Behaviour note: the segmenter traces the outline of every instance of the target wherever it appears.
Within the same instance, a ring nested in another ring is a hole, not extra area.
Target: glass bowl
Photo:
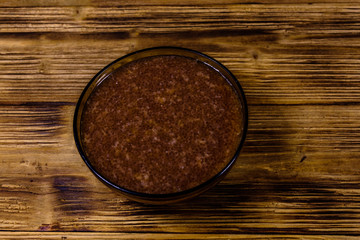
[[[152,204],[166,204],[185,200],[199,195],[213,186],[223,179],[235,163],[245,140],[247,128],[248,118],[247,106],[244,93],[239,83],[233,74],[224,66],[219,62],[212,58],[202,53],[188,49],[176,47],[155,47],[133,52],[118,59],[108,65],[94,76],[84,89],[80,97],[76,106],[73,123],[74,139],[78,150],[82,158],[92,173],[106,185],[127,198],[140,202]],[[242,122],[241,138],[233,156],[227,163],[225,167],[214,176],[208,180],[192,188],[178,192],[171,193],[157,194],[138,192],[125,188],[116,184],[105,177],[93,166],[86,155],[82,141],[81,128],[81,120],[83,111],[88,99],[94,90],[112,73],[120,67],[126,64],[136,60],[154,56],[165,56],[163,55],[180,56],[195,59],[204,63],[219,73],[225,78],[236,93],[241,104]]]

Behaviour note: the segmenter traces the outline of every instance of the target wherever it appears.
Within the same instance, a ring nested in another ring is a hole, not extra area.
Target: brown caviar
[[[163,194],[179,192],[192,188],[210,179],[223,169],[232,158],[240,142],[242,131],[242,121],[241,104],[236,93],[224,77],[214,69],[201,62],[194,59],[185,57],[164,55],[148,57],[128,63],[115,71],[104,80],[92,93],[86,103],[81,118],[81,132],[82,144],[86,155],[94,169],[111,182],[121,187],[137,192],[153,194]]]

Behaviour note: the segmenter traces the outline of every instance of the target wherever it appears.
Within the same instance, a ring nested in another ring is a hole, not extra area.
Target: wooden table
[[[282,0],[238,1],[233,0],[213,1],[170,1],[152,0],[148,1],[56,0],[23,1],[1,0],[0,8],[0,239],[197,239],[202,238],[227,239],[360,239],[360,1],[345,0],[329,1]],[[206,193],[190,201],[168,206],[150,206],[130,201],[114,193],[96,179],[85,165],[78,153],[73,140],[72,123],[75,106],[81,92],[93,75],[112,61],[135,50],[162,45],[169,45],[190,48],[206,53],[220,61],[234,73],[242,85],[247,96],[249,111],[249,128],[246,143],[235,167],[224,181]]]

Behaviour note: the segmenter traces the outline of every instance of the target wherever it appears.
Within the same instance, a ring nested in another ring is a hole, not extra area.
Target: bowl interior
[[[206,55],[196,51],[187,49],[172,47],[158,47],[156,48],[146,49],[135,52],[118,59],[111,63],[94,76],[92,80],[88,84],[83,91],[76,106],[74,118],[74,136],[76,145],[81,156],[86,164],[95,175],[107,185],[135,200],[139,200],[139,199],[152,201],[167,200],[189,197],[202,192],[218,182],[228,172],[235,162],[238,156],[245,139],[247,128],[248,117],[246,99],[243,91],[239,83],[233,74],[220,63],[212,58]],[[94,89],[98,86],[113,72],[120,67],[130,62],[147,57],[159,55],[175,55],[187,57],[203,62],[218,72],[225,78],[235,91],[237,94],[241,104],[242,118],[242,134],[240,142],[234,155],[229,161],[227,165],[217,174],[205,183],[191,189],[186,190],[182,192],[166,194],[155,194],[141,193],[126,189],[111,182],[105,178],[92,166],[83,149],[83,146],[80,129],[82,113],[87,101]]]

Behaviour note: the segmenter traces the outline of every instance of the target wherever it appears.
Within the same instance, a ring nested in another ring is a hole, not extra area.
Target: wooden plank
[[[359,13],[359,7],[355,4],[350,6],[346,3],[329,4],[323,3],[309,5],[305,4],[296,5],[290,4],[252,5],[230,4],[202,6],[190,4],[186,6],[168,5],[151,5],[144,7],[133,5],[128,6],[124,5],[103,7],[35,7],[31,8],[11,7],[0,7],[1,27],[1,33],[11,33],[22,32],[26,33],[49,32],[70,32],[87,33],[120,32],[132,31],[136,33],[168,33],[190,31],[196,30],[201,32],[208,31],[241,31],[250,32],[254,30],[265,32],[281,30],[311,29],[316,32],[323,33],[325,32],[343,34],[347,32],[347,28],[351,28],[353,34],[357,32],[355,16]],[[344,28],[333,28],[340,25]]]
[[[243,234],[160,234],[155,233],[149,234],[144,234],[114,233],[91,233],[75,232],[71,233],[67,232],[43,232],[39,233],[33,232],[25,232],[21,233],[15,232],[2,232],[0,235],[1,238],[5,240],[16,239],[57,239],[66,240],[75,239],[79,240],[84,239],[150,239],[248,239],[259,240],[270,239],[266,235],[258,234],[253,235]],[[318,237],[320,236],[312,235],[303,236],[301,235],[272,235],[271,238],[276,239],[288,239],[317,240],[321,239],[326,240],[335,240],[340,239],[353,240],[358,239],[357,237],[340,235],[334,236],[329,235]]]
[[[245,90],[250,105],[259,104],[324,104],[325,100],[329,104],[355,103],[359,102],[359,90],[357,86],[359,82],[359,50],[345,47],[340,47],[341,54],[339,59],[336,51],[331,47],[317,46],[317,51],[321,50],[328,53],[312,55],[310,50],[292,50],[290,46],[284,46],[271,52],[259,49],[254,46],[246,46],[230,49],[188,41],[182,47],[190,47],[204,52],[223,62],[238,78]],[[0,65],[0,83],[3,93],[0,97],[0,101],[15,101],[19,102],[36,101],[52,101],[75,102],[86,84],[96,72],[112,61],[134,50],[152,46],[163,45],[168,38],[163,37],[162,40],[146,38],[135,46],[130,40],[89,41],[81,40],[77,42],[69,41],[62,43],[55,41],[44,41],[42,45],[37,45],[35,41],[22,41],[14,43],[12,39],[2,45],[0,59],[3,64]],[[216,38],[208,37],[207,42],[216,41],[220,45],[224,38]],[[234,40],[243,39],[234,37]],[[254,38],[249,36],[248,41]],[[181,37],[176,35],[172,38]],[[31,48],[31,53],[27,50]],[[236,49],[235,53],[231,51]],[[280,56],[279,52],[283,52]]]
[[[90,177],[75,175],[58,175],[58,176],[31,178],[33,180],[22,178],[16,179],[16,184],[7,184],[1,179],[2,202],[0,206],[2,210],[1,219],[5,219],[1,223],[1,229],[44,231],[87,231],[142,233],[168,233],[251,234],[255,233],[270,234],[302,234],[329,235],[333,234],[352,235],[360,235],[358,225],[359,211],[359,189],[358,182],[284,182],[254,182],[230,183],[226,181],[207,193],[189,202],[168,206],[150,206],[135,204],[116,195],[101,186],[93,185]]]

